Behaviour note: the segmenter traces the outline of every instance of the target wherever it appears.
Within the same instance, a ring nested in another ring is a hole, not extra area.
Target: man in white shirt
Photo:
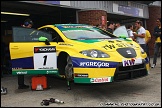
[[[138,20],[135,22],[135,26],[137,30],[135,34],[134,32],[133,34],[136,39],[136,42],[142,47],[145,52],[147,51],[146,46],[145,38],[146,32],[145,28],[143,27],[142,26],[142,22]]]
[[[132,38],[133,41],[135,41],[133,33],[133,25],[131,24],[126,24],[126,28],[128,33],[129,38]]]

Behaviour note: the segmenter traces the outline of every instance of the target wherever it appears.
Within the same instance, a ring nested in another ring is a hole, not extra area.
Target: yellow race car
[[[90,25],[82,24],[55,24],[53,25],[46,25],[39,28],[38,29],[18,27],[13,27],[13,42],[10,43],[10,53],[12,65],[12,74],[15,75],[21,75],[19,74],[28,75],[49,74],[58,76],[64,78],[68,81],[74,81],[74,83],[104,83],[124,80],[133,79],[141,77],[147,76],[149,71],[149,64],[147,56],[143,49],[135,42],[126,36],[126,32],[122,29],[115,32],[117,34],[112,34],[106,31],[96,27]]]

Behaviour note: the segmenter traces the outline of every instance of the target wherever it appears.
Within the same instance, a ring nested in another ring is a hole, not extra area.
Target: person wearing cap
[[[152,68],[154,68],[156,65],[158,55],[161,45],[161,18],[158,18],[156,21],[157,26],[154,28],[153,35],[155,38],[154,52],[153,63],[151,67]]]
[[[32,28],[33,24],[33,21],[31,19],[27,19],[23,22],[25,23],[21,26],[27,28]]]
[[[25,89],[29,88],[29,85],[25,85],[24,82],[24,75],[18,75],[18,89]],[[23,22],[25,23],[21,26],[27,28],[32,28],[33,25],[33,21],[31,19],[27,19]]]

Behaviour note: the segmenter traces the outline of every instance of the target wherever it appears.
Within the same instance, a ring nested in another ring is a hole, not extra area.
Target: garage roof
[[[156,2],[154,1],[132,1],[134,2],[144,4],[149,5],[151,3]]]

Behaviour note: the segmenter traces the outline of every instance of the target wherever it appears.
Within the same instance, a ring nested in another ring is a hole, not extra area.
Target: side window
[[[17,27],[12,27],[13,37],[13,41],[16,42],[38,42],[39,41],[39,37],[43,36],[47,38],[48,38],[49,41],[52,41],[52,35],[48,33],[35,29],[31,28]]]
[[[48,28],[39,29],[45,31],[51,34],[52,36],[52,41],[55,42],[64,42],[62,38],[60,36],[54,29],[47,27]]]

